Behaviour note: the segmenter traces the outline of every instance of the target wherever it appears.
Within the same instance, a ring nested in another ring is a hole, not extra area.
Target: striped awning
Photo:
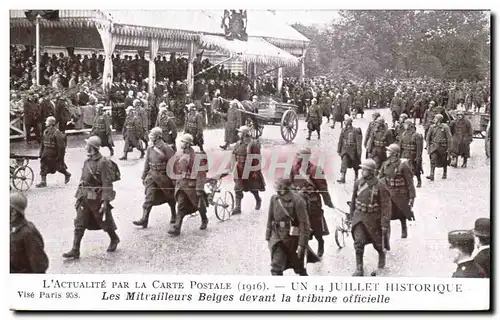
[[[100,10],[59,10],[59,21],[50,21],[43,19],[40,20],[40,25],[45,28],[93,28],[103,26],[109,27],[111,23],[110,19],[104,15],[104,13]],[[13,27],[18,27],[27,28],[34,27],[34,23],[28,20],[25,15],[25,10],[10,10],[9,12],[11,29]]]
[[[299,64],[299,59],[287,52],[273,45],[260,37],[249,37],[248,41],[232,40],[227,40],[224,36],[205,35],[201,35],[200,40],[201,46],[206,49],[213,50],[220,50],[228,54],[237,56],[244,61],[267,65],[286,66],[295,66]]]

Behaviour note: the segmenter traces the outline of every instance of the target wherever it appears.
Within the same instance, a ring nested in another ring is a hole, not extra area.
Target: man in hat
[[[200,230],[206,230],[208,223],[208,219],[206,214],[207,208],[207,200],[204,188],[206,180],[206,176],[208,169],[208,160],[205,151],[197,152],[193,149],[194,139],[190,134],[184,134],[181,139],[181,148],[182,152],[175,165],[176,181],[174,197],[177,204],[177,211],[175,223],[168,232],[171,235],[176,236],[180,235],[183,221],[185,216],[196,212],[200,212],[201,222]]]
[[[283,276],[283,272],[289,268],[293,268],[296,274],[303,276],[308,276],[307,271],[304,265],[304,258],[308,242],[310,226],[307,214],[307,208],[305,200],[298,194],[291,190],[292,182],[288,179],[281,179],[276,182],[275,186],[277,194],[272,196],[270,202],[266,231],[266,240],[271,253],[271,275],[276,276]]]
[[[93,121],[93,125],[91,131],[90,136],[99,136],[102,143],[101,147],[108,147],[110,152],[110,156],[114,156],[114,151],[113,149],[114,145],[112,137],[111,122],[108,116],[104,111],[104,107],[103,104],[97,104],[96,109],[97,113]]]
[[[446,124],[442,123],[443,117],[441,114],[437,114],[434,119],[434,123],[429,129],[426,136],[426,142],[430,159],[430,175],[425,178],[434,181],[435,168],[443,168],[443,174],[442,178],[447,179],[448,154],[451,143],[452,136],[449,128]]]
[[[177,127],[175,121],[175,117],[172,111],[168,109],[166,103],[162,102],[159,106],[159,112],[157,117],[155,126],[162,129],[163,139],[174,151],[177,151],[175,141],[177,137]]]
[[[351,117],[346,117],[345,122],[344,120],[345,125],[340,134],[337,151],[342,161],[340,170],[341,174],[341,178],[336,181],[339,183],[345,183],[346,172],[348,168],[352,168],[354,171],[356,180],[358,179],[358,175],[359,165],[361,163],[362,141],[362,133],[361,129],[357,127],[353,127],[352,123],[353,121]]]
[[[97,136],[93,136],[86,140],[86,146],[87,158],[84,163],[79,185],[75,195],[76,201],[75,207],[76,211],[76,217],[74,221],[74,235],[73,246],[71,250],[63,254],[63,258],[71,258],[78,259],[80,256],[80,249],[81,241],[86,230],[103,230],[109,235],[110,241],[107,251],[111,253],[115,251],[120,240],[116,232],[117,228],[111,212],[112,208],[111,202],[115,199],[116,193],[113,188],[113,182],[119,180],[116,164],[102,155],[99,150],[101,145],[101,139]]]
[[[401,158],[408,159],[408,163],[412,168],[413,173],[417,178],[417,188],[421,187],[421,173],[423,172],[422,165],[423,141],[423,137],[420,133],[416,132],[416,128],[414,122],[410,119],[406,119],[404,123],[403,122],[404,131],[399,138],[399,142],[401,150]]]
[[[258,140],[251,137],[250,129],[246,126],[243,126],[238,129],[240,139],[235,146],[233,152],[231,171],[236,170],[234,176],[236,204],[232,214],[241,214],[241,202],[245,192],[251,192],[256,200],[255,210],[260,210],[262,202],[258,191],[265,192],[265,181],[261,169],[261,146]]]
[[[28,204],[27,198],[21,193],[15,192],[10,194],[10,273],[45,273],[48,268],[49,264],[48,258],[44,250],[44,244],[43,237],[33,223],[27,220],[25,216],[25,211]]]
[[[490,277],[491,262],[490,257],[490,218],[480,218],[475,221],[475,226],[473,232],[476,238],[477,251],[474,257],[474,261],[485,271],[486,277]]]
[[[136,115],[134,107],[130,106],[126,110],[127,114],[127,118],[126,118],[122,133],[125,142],[123,152],[123,156],[118,160],[127,160],[127,154],[132,151],[129,149],[135,148],[141,152],[140,158],[143,158],[145,154],[144,150],[140,142],[142,135],[142,127],[140,118]]]
[[[147,228],[150,214],[152,207],[161,205],[165,203],[169,204],[171,211],[171,216],[170,223],[174,224],[176,220],[176,212],[174,194],[174,182],[168,174],[167,166],[171,158],[175,155],[175,151],[163,141],[163,133],[161,128],[155,127],[149,132],[150,145],[147,149],[143,172],[141,178],[145,187],[145,200],[143,204],[143,215],[141,219],[132,222],[135,225]]]
[[[323,114],[321,107],[318,103],[317,105],[317,101],[314,97],[311,102],[311,105],[308,109],[308,110],[305,121],[306,121],[308,130],[308,137],[305,139],[309,140],[311,139],[311,135],[314,130],[318,133],[318,139],[320,139],[320,133]]]
[[[353,238],[356,257],[356,270],[353,276],[364,276],[364,266],[363,262],[365,246],[371,243],[378,254],[378,268],[385,268],[386,258],[385,249],[390,250],[384,240],[388,238],[387,236],[390,227],[391,213],[391,199],[389,191],[385,185],[379,181],[376,175],[377,166],[374,160],[368,159],[363,162],[362,166],[362,177],[354,182],[354,188],[350,205],[350,216],[352,228],[351,232]]]
[[[469,230],[455,230],[448,233],[448,241],[450,245],[450,250],[452,250],[454,255],[453,263],[457,264],[457,268],[451,277],[456,278],[486,278],[487,276],[486,272],[479,264],[475,262],[472,256],[475,247],[474,238],[474,233]]]
[[[464,112],[460,110],[456,112],[457,119],[451,122],[450,127],[450,131],[452,135],[451,148],[450,146],[451,161],[450,166],[457,168],[458,162],[458,158],[459,156],[463,157],[463,161],[462,168],[467,168],[467,161],[470,156],[470,145],[473,140],[473,134],[471,122],[467,119],[464,118]]]
[[[241,126],[242,119],[241,114],[238,108],[238,104],[236,100],[230,102],[230,106],[227,112],[226,117],[225,129],[224,136],[225,144],[219,147],[224,150],[225,150],[232,144],[238,141],[238,130]]]
[[[184,132],[191,135],[193,139],[193,144],[199,146],[200,151],[204,152],[203,147],[204,142],[203,137],[203,118],[200,114],[196,112],[196,107],[193,102],[187,105],[189,111],[186,117],[185,126]]]
[[[334,208],[328,189],[326,178],[321,167],[315,164],[310,161],[311,155],[311,150],[307,148],[297,152],[291,172],[291,179],[294,187],[300,190],[306,202],[308,215],[312,231],[310,237],[314,236],[318,242],[318,247],[317,256],[322,257],[324,253],[324,242],[323,237],[329,234],[328,226],[324,217],[324,212],[322,208],[322,198],[327,207]]]
[[[66,148],[65,136],[56,127],[56,119],[52,116],[47,118],[45,124],[47,128],[46,128],[42,138],[42,142],[40,150],[40,168],[41,182],[35,186],[39,188],[47,187],[47,182],[46,180],[47,174],[53,174],[60,171],[65,177],[65,185],[70,181],[71,174],[67,171],[67,167],[64,160]]]
[[[391,144],[387,149],[388,154],[387,159],[380,168],[379,177],[380,181],[385,184],[391,195],[392,201],[392,213],[391,220],[400,220],[402,229],[401,234],[401,238],[407,238],[407,225],[406,220],[414,220],[412,209],[416,195],[411,165],[408,163],[408,159],[401,159],[401,152],[400,147],[396,144]],[[387,246],[389,249],[390,229],[386,240]]]

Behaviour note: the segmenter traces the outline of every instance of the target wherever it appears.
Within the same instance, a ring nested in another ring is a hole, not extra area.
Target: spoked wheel
[[[283,139],[287,142],[290,142],[294,140],[298,132],[298,117],[297,113],[293,110],[287,110],[283,115],[281,120],[280,127],[281,135]]]
[[[261,137],[263,132],[263,125],[259,124],[255,119],[247,118],[246,123],[245,123],[250,129],[252,138],[256,139]]]
[[[30,167],[22,166],[24,167],[19,167],[15,169],[13,174],[12,177],[12,183],[15,189],[19,191],[25,191],[29,190],[33,183],[34,178],[34,174],[31,168]]]
[[[346,231],[341,227],[337,227],[335,231],[335,241],[340,250],[341,249],[345,247],[345,243]]]
[[[229,191],[225,191],[225,192],[215,198],[214,202],[215,212],[216,217],[221,221],[225,221],[228,220],[231,215],[234,208],[235,202],[233,194]]]

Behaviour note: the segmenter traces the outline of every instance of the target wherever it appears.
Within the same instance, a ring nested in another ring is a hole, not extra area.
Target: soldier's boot
[[[457,164],[458,160],[456,156],[453,156],[451,160],[450,166],[456,168],[457,168]]]
[[[465,157],[463,157],[463,163],[461,167],[464,168],[468,167],[467,166],[467,160],[469,160]]]
[[[402,219],[400,220],[401,222],[401,229],[402,227],[401,238],[403,238],[404,239],[408,237],[407,223],[406,219]]]
[[[252,193],[256,201],[255,210],[260,210],[262,202],[262,200],[258,192],[259,191],[252,191]]]
[[[221,149],[223,150],[227,150],[230,144],[227,142],[225,144],[220,146]]]
[[[332,124],[332,125],[330,126],[333,130],[335,127],[336,122],[335,119],[333,119]]]
[[[204,151],[203,145],[199,145],[199,148],[201,152],[205,152]]]
[[[283,276],[283,272],[281,271],[277,271],[271,270],[271,275],[274,276]]]
[[[353,274],[352,276],[364,276],[364,272],[363,257],[364,252],[362,251],[356,251],[356,270]]]
[[[417,177],[417,186],[415,187],[420,188],[422,186],[421,175],[419,174],[415,177]]]
[[[127,160],[127,156],[128,152],[124,152],[122,157],[119,158],[119,160]]]
[[[233,215],[241,214],[241,201],[242,199],[237,197],[236,200],[235,208],[233,209],[232,214]]]
[[[171,213],[170,224],[175,224],[176,220],[176,216],[177,216],[175,209],[175,203],[173,206],[173,210],[171,206]]]
[[[143,228],[147,228],[148,226],[149,218],[151,210],[151,208],[147,208],[149,209],[143,209],[143,213],[142,217],[138,220],[131,222],[135,225],[138,226],[142,226]]]
[[[358,176],[359,172],[358,170],[354,170],[355,180],[358,180]]]
[[[64,174],[65,178],[65,184],[68,184],[70,180],[71,176],[71,174],[67,171],[66,170]]]
[[[309,129],[308,137],[306,137],[306,140],[311,140],[311,132]]]
[[[442,179],[447,179],[447,166],[444,166],[443,168],[443,172]]]
[[[112,157],[114,155],[114,151],[113,147],[109,146],[108,147],[108,148],[110,152],[110,156]]]
[[[41,182],[36,185],[36,188],[42,188],[47,187],[46,176],[47,175],[41,175]]]
[[[431,171],[430,175],[425,178],[429,179],[430,181],[434,181],[435,170],[435,166],[431,166]]]
[[[85,230],[75,230],[74,233],[73,245],[72,249],[68,252],[62,254],[63,258],[68,258],[79,259],[80,255],[80,248],[82,239],[84,235]]]
[[[361,117],[362,119],[364,115],[364,114],[362,112]]]
[[[140,157],[140,159],[143,159],[145,155],[145,153],[144,149],[141,149],[139,150],[141,154]]]
[[[120,240],[118,236],[115,231],[116,230],[112,230],[107,232],[110,238],[110,243],[107,249],[107,252],[112,252],[116,251],[117,247],[118,243],[119,245]]]
[[[200,210],[201,224],[199,229],[201,230],[205,230],[207,228],[208,222],[209,221],[206,214],[206,209],[201,211]]]
[[[318,132],[318,140],[322,139],[321,138],[321,135],[319,131]]]
[[[318,249],[317,253],[318,257],[322,257],[324,254],[324,241],[322,237],[321,236],[318,240]]]
[[[339,183],[346,183],[345,176],[346,178],[346,173],[344,172],[341,173],[341,178],[336,181]]]
[[[386,260],[386,253],[382,250],[378,252],[378,268],[381,269],[385,268]]]
[[[183,215],[179,214],[177,214],[176,217],[176,221],[174,225],[169,229],[167,233],[174,236],[178,236],[181,234],[181,230],[183,221]]]

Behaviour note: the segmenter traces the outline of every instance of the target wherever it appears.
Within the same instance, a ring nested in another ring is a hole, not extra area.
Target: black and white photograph
[[[329,277],[351,281],[409,278],[436,278],[437,282],[457,278],[490,279],[492,130],[491,79],[491,12],[487,10],[296,10],[234,9],[144,10],[114,9],[10,9],[10,93],[10,274],[46,274],[44,285],[62,275],[99,275],[204,276],[188,288],[223,289],[212,277],[235,276],[279,276],[299,282],[295,276],[323,277],[325,292],[342,289],[338,282],[330,288]],[[140,300],[124,291],[121,300]]]

